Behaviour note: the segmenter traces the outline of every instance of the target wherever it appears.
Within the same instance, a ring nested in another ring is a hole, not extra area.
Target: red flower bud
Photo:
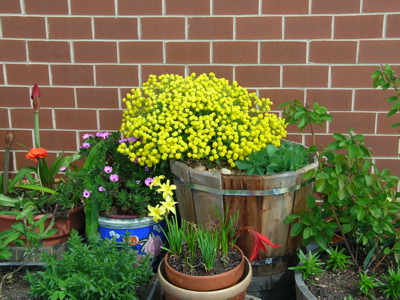
[[[32,93],[31,96],[32,101],[33,99],[33,104],[34,112],[38,112],[40,108],[40,90],[37,84],[35,83],[33,87]]]
[[[6,148],[10,148],[13,142],[14,136],[14,131],[11,132],[9,131],[8,130],[5,136],[5,146]]]

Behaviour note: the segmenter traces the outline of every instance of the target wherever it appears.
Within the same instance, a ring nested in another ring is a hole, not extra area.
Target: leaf
[[[390,96],[392,97],[388,97],[386,100],[386,102],[392,102],[398,100],[398,97],[396,96]]]
[[[311,209],[315,206],[316,202],[315,196],[311,194],[309,195],[308,195],[306,199],[307,205],[308,208]]]
[[[299,218],[299,216],[292,214],[288,215],[284,220],[285,225],[286,224],[290,224],[291,223]]]
[[[299,222],[297,223],[296,223],[292,226],[291,231],[291,236],[295,236],[299,235],[303,231],[304,225],[304,224]]]
[[[315,190],[318,192],[323,192],[326,186],[326,180],[323,179],[319,179],[315,181]]]

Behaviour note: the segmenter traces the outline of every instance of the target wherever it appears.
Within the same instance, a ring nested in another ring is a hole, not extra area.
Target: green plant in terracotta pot
[[[253,239],[252,252],[249,261],[260,257],[260,249],[267,251],[266,245],[276,248],[281,246],[272,243],[266,236],[259,233],[252,227],[248,226],[242,228],[238,228],[239,211],[233,216],[229,216],[227,209],[222,217],[217,209],[218,219],[205,224],[196,225],[183,219],[178,220],[175,207],[176,203],[173,199],[173,192],[177,187],[170,184],[168,179],[165,183],[162,177],[156,177],[150,188],[160,193],[164,199],[158,206],[148,206],[150,216],[156,220],[165,219],[167,224],[165,232],[168,247],[164,247],[168,252],[163,262],[159,267],[158,274],[162,287],[166,289],[166,298],[179,297],[179,289],[183,289],[187,292],[194,291],[193,299],[203,299],[204,293],[214,291],[218,293],[243,281],[243,275],[246,269],[245,277],[248,286],[248,279],[252,277],[249,264],[242,251],[235,244],[237,237],[242,233],[246,231],[250,233]],[[244,299],[247,288],[247,286],[235,296],[240,297],[234,299]],[[178,287],[176,295],[171,289],[171,285],[165,282],[164,273],[172,285]],[[231,299],[226,294],[224,299]],[[195,296],[197,292],[201,294]],[[169,212],[172,216],[168,217]]]
[[[119,132],[97,132],[96,134],[83,134],[83,142],[80,149],[80,153],[85,159],[86,166],[75,174],[76,180],[73,189],[85,201],[86,211],[86,228],[89,235],[99,232],[102,238],[116,238],[118,243],[122,240],[128,230],[131,245],[141,252],[150,253],[154,258],[160,255],[163,242],[163,235],[156,222],[151,218],[147,216],[147,205],[156,205],[163,200],[162,196],[155,191],[148,188],[154,177],[163,174],[168,175],[169,167],[167,163],[150,166],[143,166],[136,162],[131,162],[126,155],[116,150],[121,143],[134,143],[137,138],[122,139]]]
[[[138,141],[120,144],[119,151],[143,166],[151,166],[167,160],[170,164],[174,182],[177,187],[176,194],[180,216],[187,221],[205,225],[210,219],[217,219],[215,204],[221,212],[228,206],[230,215],[234,215],[238,209],[242,207],[238,222],[240,226],[251,226],[283,246],[268,252],[268,257],[263,254],[263,259],[281,261],[296,250],[299,245],[299,239],[293,240],[289,237],[290,225],[282,223],[286,214],[281,212],[296,212],[305,205],[305,196],[312,188],[312,180],[304,182],[302,174],[317,167],[307,150],[295,151],[293,145],[286,142],[282,148],[282,139],[286,137],[286,121],[270,111],[271,101],[267,98],[261,98],[242,87],[235,81],[231,83],[210,73],[183,77],[178,75],[166,74],[159,76],[151,75],[142,88],[134,89],[123,98],[126,108],[123,113],[121,131],[126,138],[136,137]],[[250,234],[242,234],[238,241],[246,255],[250,255]],[[263,232],[267,228],[280,228],[274,232]],[[285,271],[285,265],[281,269],[275,268],[274,272]],[[270,159],[276,164],[273,168]],[[246,219],[251,223],[245,224]]]
[[[64,156],[62,152],[49,165],[48,158],[49,154],[47,150],[41,147],[40,138],[39,122],[40,100],[40,88],[35,84],[33,88],[31,97],[33,101],[34,115],[34,148],[27,148],[26,158],[35,162],[36,166],[24,166],[11,179],[9,175],[9,157],[12,144],[17,138],[16,134],[12,131],[7,132],[5,138],[5,144],[6,148],[5,155],[3,176],[0,176],[0,196],[1,220],[0,224],[2,225],[1,231],[9,230],[14,223],[24,218],[32,213],[36,220],[41,219],[44,214],[49,214],[45,226],[49,225],[53,216],[56,218],[54,228],[58,230],[57,234],[45,240],[45,246],[48,246],[66,241],[70,227],[81,231],[84,225],[83,218],[84,216],[82,202],[78,199],[74,198],[66,198],[62,191],[64,185],[69,179],[60,174],[67,169],[74,169],[77,168],[71,164],[81,158],[80,154],[75,154],[68,156]]]

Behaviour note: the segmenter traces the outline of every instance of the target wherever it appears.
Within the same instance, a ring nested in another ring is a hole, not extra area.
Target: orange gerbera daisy
[[[26,158],[28,159],[35,160],[33,161],[38,162],[37,158],[43,158],[48,156],[48,153],[46,149],[42,148],[33,148],[26,154]]]

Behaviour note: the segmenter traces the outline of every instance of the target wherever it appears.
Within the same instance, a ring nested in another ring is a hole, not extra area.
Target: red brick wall
[[[398,147],[398,131],[390,128],[396,118],[387,119],[386,114],[390,107],[384,100],[393,93],[371,89],[371,74],[379,64],[389,63],[397,72],[400,67],[400,0],[391,0],[186,0],[0,0],[0,141],[8,129],[15,130],[16,142],[13,146],[13,170],[26,164],[25,151],[17,142],[32,146],[33,115],[29,89],[35,82],[41,87],[41,111],[42,145],[55,154],[63,150],[69,152],[78,150],[83,132],[103,130],[117,130],[120,124],[122,104],[120,100],[131,88],[140,86],[150,74],[175,73],[188,76],[191,72],[215,72],[218,76],[237,81],[262,96],[271,98],[275,105],[297,98],[311,104],[316,101],[328,107],[335,120],[324,129],[318,129],[320,143],[328,143],[332,132],[345,132],[352,126],[357,133],[366,134],[367,145],[373,148],[375,158],[381,168],[388,167],[400,176],[400,165],[397,159]],[[309,138],[300,134],[296,128],[290,127],[290,139],[308,143]],[[0,162],[3,162],[3,142],[0,143]]]

